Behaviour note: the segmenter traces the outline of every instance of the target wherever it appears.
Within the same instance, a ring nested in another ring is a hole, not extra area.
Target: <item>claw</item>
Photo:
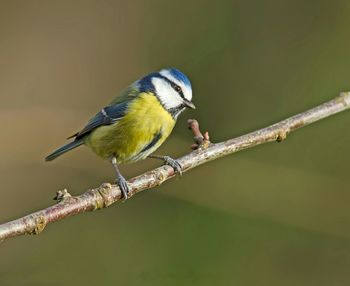
[[[182,173],[182,167],[180,163],[174,159],[172,159],[172,158],[168,156],[164,156],[164,159],[163,157],[165,164],[166,164],[170,166],[174,169],[175,173],[179,174],[181,177]]]
[[[120,189],[124,199],[124,201],[128,199],[128,194],[129,194],[131,190],[127,182],[124,177],[120,176],[118,176],[116,183],[117,183]]]

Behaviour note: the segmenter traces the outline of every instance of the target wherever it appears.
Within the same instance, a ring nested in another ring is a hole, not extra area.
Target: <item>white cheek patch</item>
[[[178,80],[167,70],[163,70],[159,72],[161,73],[160,74],[176,84],[182,88],[183,94],[185,98],[186,99],[190,101],[192,100],[192,89],[187,86],[182,82]]]
[[[161,102],[167,110],[168,109],[169,109],[177,107],[181,105],[182,103],[182,99],[176,91],[172,88],[168,82],[161,78],[160,78],[154,77],[156,78],[152,78],[152,82],[155,88],[157,94]]]

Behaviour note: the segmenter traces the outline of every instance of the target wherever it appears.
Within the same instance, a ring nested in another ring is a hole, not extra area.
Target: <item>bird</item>
[[[88,147],[97,155],[103,159],[110,161],[114,168],[117,183],[125,200],[127,199],[131,190],[128,183],[119,170],[119,165],[134,162],[148,158],[161,159],[164,163],[173,167],[174,171],[181,175],[182,167],[179,162],[168,156],[156,155],[152,153],[158,149],[171,133],[180,114],[187,108],[194,109],[196,108],[192,101],[192,87],[189,78],[177,68],[165,68],[157,72],[153,72],[134,82],[125,89],[106,106],[87,122],[84,128],[66,139],[73,139],[65,145],[59,148],[45,158],[46,161],[51,161],[65,153],[79,146],[84,145]]]

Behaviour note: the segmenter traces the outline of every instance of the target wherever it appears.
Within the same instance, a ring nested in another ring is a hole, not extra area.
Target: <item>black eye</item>
[[[176,85],[175,84],[174,88],[177,92],[181,93],[182,91],[180,87]]]

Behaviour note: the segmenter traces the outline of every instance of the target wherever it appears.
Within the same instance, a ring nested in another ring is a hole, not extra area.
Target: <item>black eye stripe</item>
[[[160,77],[167,81],[176,92],[183,98],[184,98],[184,95],[182,90],[180,86],[179,86],[175,83],[167,78],[163,76]]]

